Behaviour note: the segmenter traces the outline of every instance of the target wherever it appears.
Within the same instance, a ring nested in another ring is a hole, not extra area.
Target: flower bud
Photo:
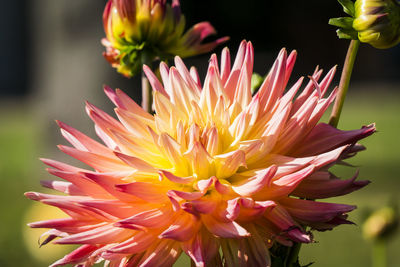
[[[102,42],[106,49],[104,56],[117,71],[128,77],[130,77],[140,72],[143,64],[148,64],[157,59],[166,60],[176,55],[183,57],[187,57],[211,51],[218,45],[228,40],[228,37],[221,38],[209,43],[201,43],[205,38],[216,33],[211,24],[207,22],[202,22],[195,25],[185,33],[185,18],[181,13],[179,0],[172,0],[172,4],[167,4],[167,0],[109,0],[105,8],[103,15],[103,22],[106,35]]]
[[[399,222],[399,217],[395,208],[390,206],[387,206],[372,213],[366,220],[363,225],[363,235],[365,239],[372,240],[385,239],[389,237],[393,234],[397,227]]]
[[[396,45],[400,42],[400,3],[396,0],[357,0],[354,5],[355,9],[355,14],[353,23],[353,27],[358,33],[358,38],[361,42],[368,43],[376,48],[383,49],[392,47]]]

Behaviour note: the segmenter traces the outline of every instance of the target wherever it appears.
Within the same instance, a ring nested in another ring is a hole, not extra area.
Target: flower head
[[[60,121],[61,134],[74,146],[58,146],[63,152],[91,166],[94,170],[88,170],[47,159],[42,161],[51,167],[47,171],[67,181],[44,181],[43,186],[62,192],[67,195],[54,195],[31,192],[26,193],[26,197],[60,208],[67,214],[67,218],[31,223],[31,227],[51,228],[46,243],[58,237],[53,244],[80,244],[80,247],[52,265],[81,264],[88,266],[99,260],[106,260],[114,266],[171,266],[184,251],[198,266],[270,266],[269,247],[276,242],[289,246],[294,242],[311,243],[312,236],[304,230],[304,225],[316,230],[328,230],[339,224],[350,223],[345,215],[356,207],[350,205],[311,201],[346,194],[365,186],[368,181],[356,181],[356,176],[345,181],[336,177],[327,170],[337,162],[352,156],[364,148],[356,141],[373,133],[376,128],[372,125],[350,131],[341,131],[318,121],[335,97],[336,90],[324,98],[335,72],[335,67],[318,83],[323,71],[317,69],[303,91],[295,97],[302,83],[303,77],[284,93],[296,58],[295,50],[288,56],[285,49],[281,51],[265,80],[256,94],[251,96],[251,77],[253,69],[253,48],[251,43],[242,41],[232,67],[228,48],[223,49],[220,66],[215,55],[211,57],[206,78],[202,86],[195,67],[188,70],[179,57],[175,57],[175,67],[168,68],[163,62],[160,66],[162,84],[145,65],[144,69],[154,90],[155,115],[148,114],[120,90],[105,89],[106,93],[116,106],[118,121],[91,104],[87,103],[87,112],[96,125],[96,132],[105,145],[99,143]]]
[[[353,24],[354,29],[358,32],[358,38],[361,42],[368,43],[377,48],[383,49],[392,47],[396,45],[400,42],[400,3],[396,0],[357,0],[355,3],[355,18]]]
[[[343,6],[344,12],[351,16],[349,17],[345,17],[333,18],[329,20],[329,24],[339,27],[337,33],[339,38],[358,40],[364,43],[367,43],[376,48],[383,49],[389,48],[397,45],[400,41],[400,2],[397,0],[356,0],[354,4],[351,0],[337,0]]]
[[[140,71],[143,64],[148,64],[157,58],[164,60],[171,58],[175,55],[182,57],[188,57],[208,52],[212,50],[219,44],[224,42],[229,38],[225,37],[212,42],[206,43],[201,43],[205,38],[216,33],[215,29],[207,22],[202,22],[195,25],[185,33],[185,17],[181,13],[179,0],[173,0],[171,4],[167,4],[167,0],[109,0],[105,8],[103,16],[103,20],[106,38],[101,41],[106,48],[105,57],[119,72],[128,77],[134,75]]]

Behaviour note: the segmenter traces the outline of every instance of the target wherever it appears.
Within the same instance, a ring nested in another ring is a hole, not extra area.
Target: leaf
[[[337,18],[331,18],[328,23],[333,26],[335,26],[346,29],[353,29],[353,21],[354,19],[350,17],[341,17]]]
[[[345,13],[353,17],[355,16],[355,10],[354,3],[350,0],[338,0],[338,1],[342,6]]]
[[[337,32],[337,36],[341,39],[349,39],[356,40],[358,39],[358,35],[356,31],[354,29],[350,30],[344,29],[339,29],[335,32]]]

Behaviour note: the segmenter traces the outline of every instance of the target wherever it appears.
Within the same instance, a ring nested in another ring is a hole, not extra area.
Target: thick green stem
[[[301,248],[301,243],[296,243],[298,242],[294,243],[292,247],[289,249],[287,258],[286,259],[284,265],[286,267],[290,267],[297,266],[294,264],[296,264],[298,260],[298,256]]]
[[[358,40],[351,40],[347,53],[344,65],[341,76],[338,92],[334,105],[332,112],[330,117],[329,124],[335,127],[337,127],[342,109],[347,92],[349,85],[352,72],[354,65],[355,60],[360,43]]]
[[[152,113],[152,100],[153,102],[152,95],[152,88],[146,76],[142,70],[141,84],[142,82],[142,108],[148,112],[148,113]]]
[[[374,242],[373,247],[372,259],[373,267],[385,267],[387,266],[386,247],[386,241],[384,240],[378,240]]]

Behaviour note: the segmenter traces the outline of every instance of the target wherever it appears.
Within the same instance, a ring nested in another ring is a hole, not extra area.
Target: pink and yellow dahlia
[[[348,223],[347,214],[356,206],[313,201],[349,193],[366,185],[368,181],[355,181],[356,177],[344,180],[338,178],[328,171],[332,165],[355,154],[363,148],[355,142],[375,132],[373,125],[350,131],[341,131],[318,121],[335,98],[336,90],[325,96],[335,72],[335,67],[318,83],[323,71],[317,69],[303,91],[295,98],[304,78],[301,78],[289,89],[284,92],[297,56],[295,50],[288,56],[285,49],[281,51],[259,91],[252,97],[250,86],[253,64],[253,46],[243,40],[232,67],[228,48],[223,49],[220,66],[214,54],[211,58],[203,86],[194,67],[188,70],[180,58],[175,57],[175,67],[168,68],[163,62],[160,67],[162,82],[144,65],[144,70],[153,88],[155,115],[148,114],[120,90],[105,89],[106,93],[116,106],[117,120],[88,102],[86,111],[95,124],[96,131],[105,146],[64,123],[59,122],[62,134],[74,147],[59,145],[61,151],[94,168],[89,170],[48,159],[43,159],[50,173],[67,181],[44,181],[42,185],[65,194],[57,195],[28,192],[27,197],[61,209],[69,216],[65,218],[31,223],[31,227],[50,228],[44,243],[77,244],[81,246],[52,265],[75,264],[79,266],[89,266],[103,259],[110,266],[172,266],[183,251],[190,256],[196,266],[270,266],[269,248],[274,242],[289,246],[296,242],[312,242],[312,236],[305,230],[305,226],[318,230],[330,229],[339,224]]]
[[[202,22],[195,25],[185,33],[185,17],[181,12],[179,0],[172,0],[172,4],[167,4],[167,0],[109,0],[104,10],[103,19],[104,29],[107,37],[101,41],[106,48],[104,56],[118,72],[128,77],[134,75],[140,71],[143,64],[148,64],[157,58],[164,60],[171,58],[175,55],[186,57],[192,56],[208,52],[212,50],[218,45],[228,40],[228,38],[224,37],[208,43],[202,43],[205,38],[216,33],[211,24],[207,22]]]

